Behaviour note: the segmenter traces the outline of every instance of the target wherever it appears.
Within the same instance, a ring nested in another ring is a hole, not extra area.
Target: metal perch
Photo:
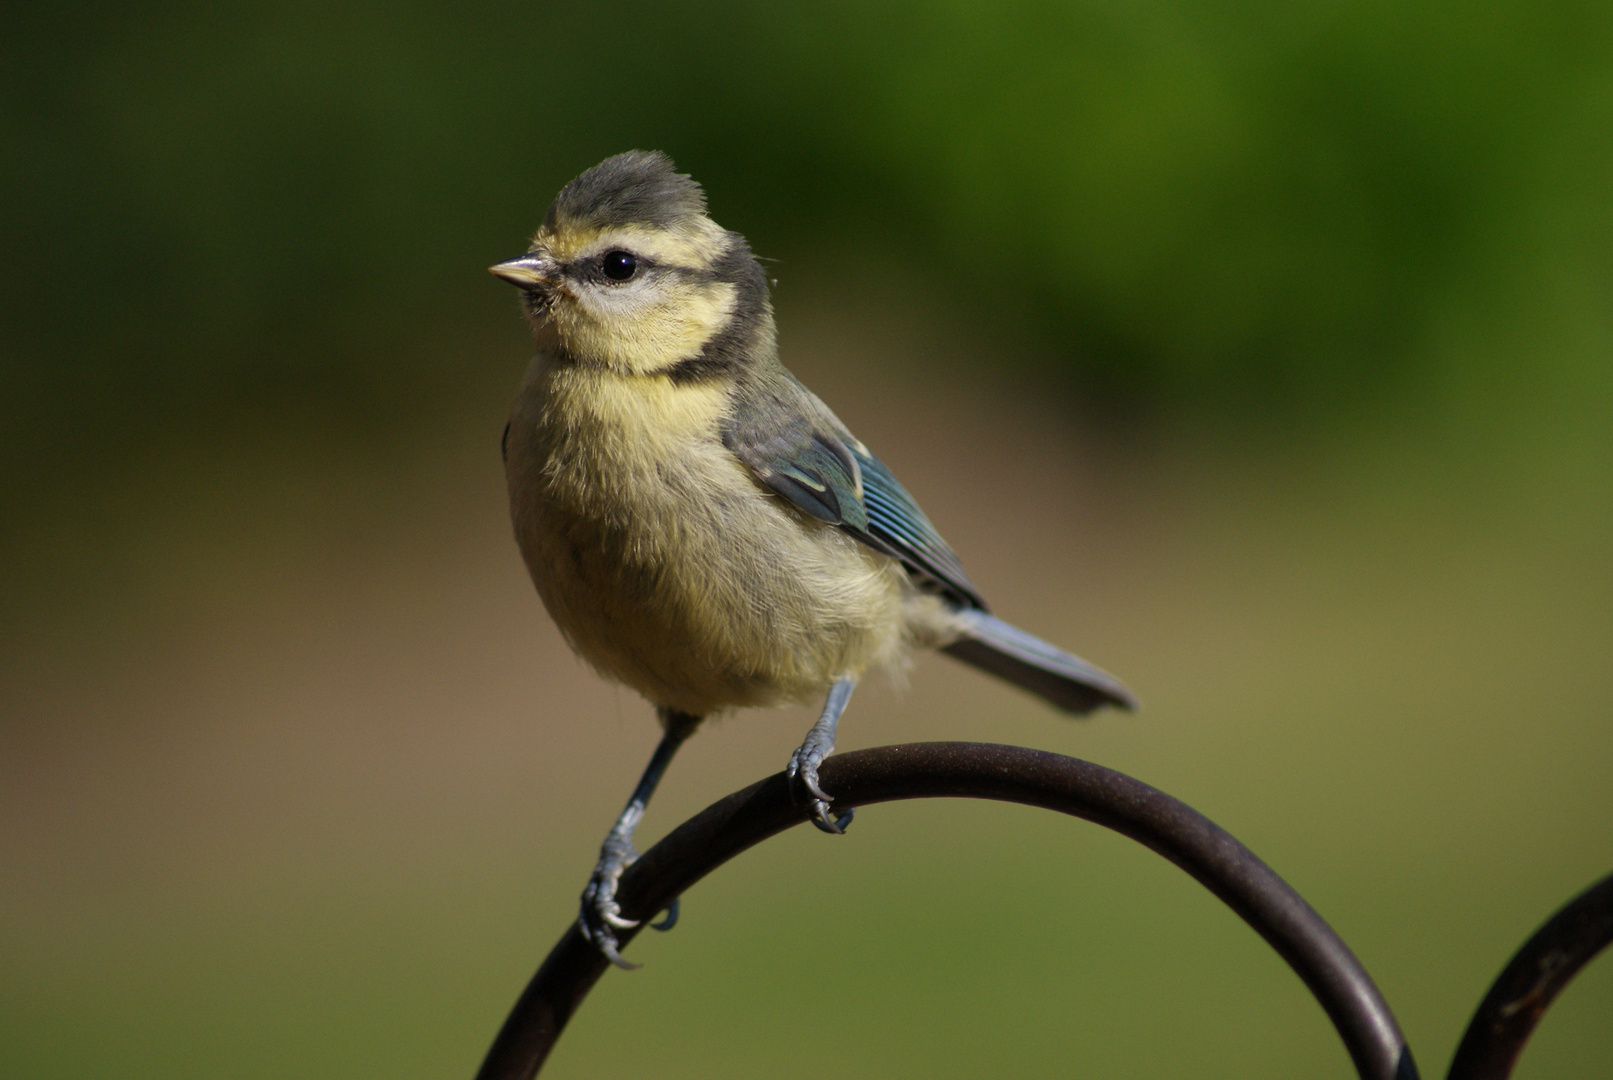
[[[1236,839],[1185,804],[1141,782],[1089,762],[1024,748],[974,743],[920,743],[851,752],[829,758],[823,763],[822,780],[840,808],[916,798],[963,797],[1022,803],[1085,818],[1136,840],[1180,866],[1224,901],[1280,953],[1311,990],[1331,1018],[1364,1080],[1415,1080],[1418,1074],[1397,1022],[1364,969],[1331,928],[1288,885]],[[656,913],[714,869],[751,846],[808,819],[806,810],[793,804],[783,774],[776,774],[713,804],[651,847],[622,877],[618,894],[624,916],[642,919]],[[531,1080],[537,1073],[574,1011],[609,964],[572,926],[552,950],[516,1004],[483,1063],[477,1080]],[[637,928],[621,933],[624,946]]]
[[[1506,1080],[1521,1050],[1551,1002],[1581,968],[1613,940],[1613,875],[1609,875],[1578,895],[1542,926],[1517,952],[1487,993],[1458,1047],[1448,1076],[1449,1080]]]

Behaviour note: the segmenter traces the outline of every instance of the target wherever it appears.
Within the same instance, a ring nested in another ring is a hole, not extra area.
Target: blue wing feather
[[[960,561],[905,489],[885,465],[859,446],[856,451],[863,479],[863,500],[868,519],[867,532],[889,549],[920,577],[969,607],[985,609],[986,605],[964,571]]]

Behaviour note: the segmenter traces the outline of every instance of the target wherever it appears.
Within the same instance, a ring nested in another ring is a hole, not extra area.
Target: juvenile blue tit
[[[788,762],[787,774],[821,830],[842,832],[852,812],[835,815],[817,776],[856,681],[869,671],[898,665],[912,646],[931,647],[1011,681],[1078,715],[1107,704],[1131,709],[1135,699],[1115,677],[993,617],[956,557],[893,474],[779,360],[767,280],[745,239],[710,220],[702,189],[661,153],[633,151],[615,156],[581,174],[558,194],[526,254],[490,269],[519,288],[538,344],[505,430],[504,455],[515,535],[539,594],[570,646],[605,677],[636,689],[656,707],[665,735],[608,838],[582,898],[580,929],[621,967],[616,930],[628,927],[615,899],[618,878],[638,855],[631,839],[653,790],[681,743],[714,712],[827,698],[822,714]]]

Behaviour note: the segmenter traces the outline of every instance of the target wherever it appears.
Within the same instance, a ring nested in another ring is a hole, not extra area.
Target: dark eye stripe
[[[724,280],[723,275],[715,269],[662,264],[649,256],[628,252],[624,249],[612,248],[603,253],[578,259],[567,266],[564,272],[576,279],[615,284],[642,279],[652,271],[659,276],[671,276],[681,280],[708,283]],[[636,273],[624,278],[612,279],[606,270],[606,261],[617,253],[631,255],[636,263]]]

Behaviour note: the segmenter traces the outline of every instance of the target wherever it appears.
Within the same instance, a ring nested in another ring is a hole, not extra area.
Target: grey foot
[[[819,767],[834,745],[817,739],[815,729],[803,745],[794,752],[786,769],[786,774],[791,783],[792,799],[799,805],[804,803],[810,806],[812,823],[821,831],[836,835],[842,834],[855,815],[855,808],[848,809],[837,817],[830,817],[829,806],[833,798],[823,791],[819,783]]]
[[[631,928],[638,925],[637,920],[624,919],[615,898],[620,877],[627,867],[639,856],[629,839],[612,834],[602,846],[600,858],[582,895],[578,925],[583,935],[617,967],[632,970],[641,966],[624,960],[620,954],[616,930]]]
[[[601,857],[581,898],[579,929],[614,965],[627,970],[634,970],[641,966],[627,961],[621,957],[615,930],[636,927],[639,921],[622,918],[615,897],[620,876],[639,856],[630,842],[613,835],[602,846]],[[650,928],[664,932],[672,929],[679,919],[680,899],[675,898],[667,905],[662,920],[650,924]]]

